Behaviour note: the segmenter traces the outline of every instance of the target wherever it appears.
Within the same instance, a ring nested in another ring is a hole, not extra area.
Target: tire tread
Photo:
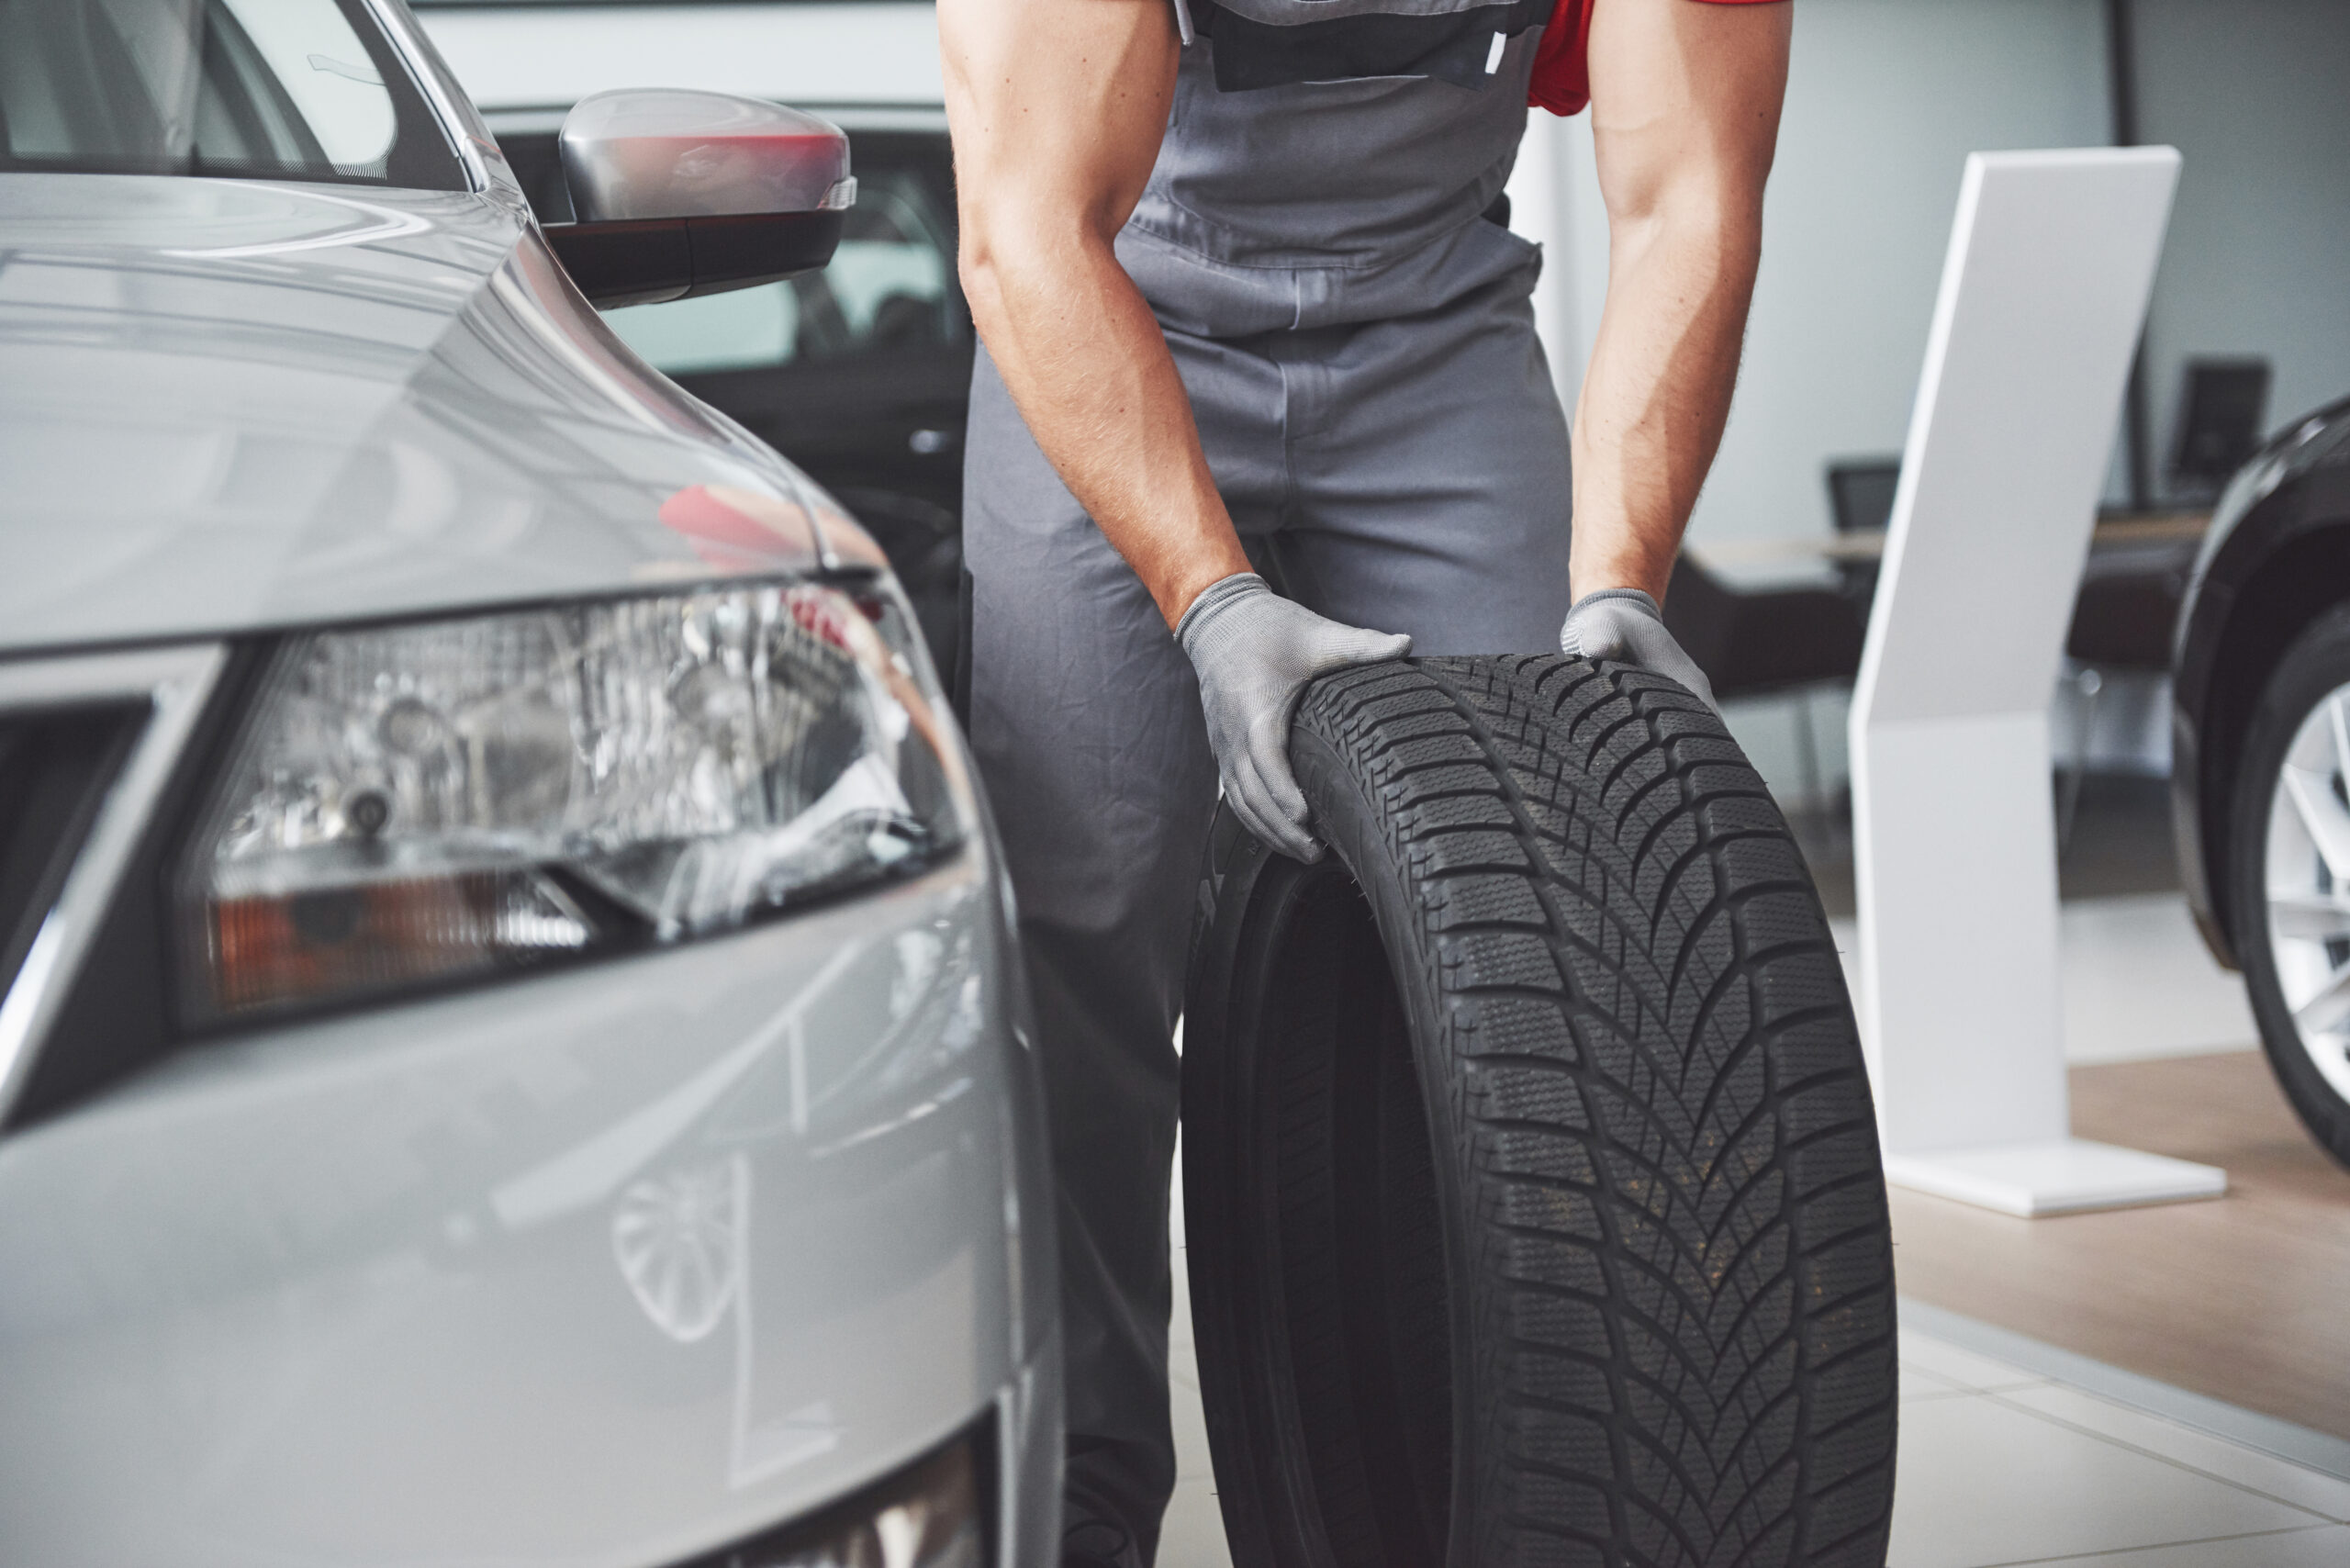
[[[1310,689],[1295,722],[1338,756],[1385,831],[1384,856],[1405,873],[1419,926],[1410,936],[1440,1006],[1432,1113],[1465,1135],[1456,1153],[1471,1199],[1472,1380],[1497,1395],[1494,1435],[1468,1454],[1473,1563],[1882,1563],[1890,1507],[1895,1395],[1891,1253],[1871,1104],[1833,943],[1799,855],[1766,790],[1715,717],[1673,684],[1634,669],[1550,657],[1427,660],[1344,671]]]

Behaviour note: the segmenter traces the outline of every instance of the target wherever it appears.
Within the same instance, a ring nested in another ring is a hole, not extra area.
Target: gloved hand
[[[1599,589],[1576,600],[1566,617],[1560,634],[1561,650],[1569,655],[1628,664],[1664,676],[1687,688],[1718,713],[1719,708],[1707,677],[1664,627],[1657,602],[1642,590],[1627,588]]]
[[[1402,657],[1409,651],[1410,638],[1342,626],[1274,594],[1259,575],[1238,572],[1203,589],[1180,621],[1175,633],[1198,674],[1210,738],[1227,798],[1244,824],[1267,845],[1310,864],[1323,853],[1306,829],[1308,808],[1292,773],[1287,751],[1292,717],[1306,685],[1319,676],[1353,666]]]

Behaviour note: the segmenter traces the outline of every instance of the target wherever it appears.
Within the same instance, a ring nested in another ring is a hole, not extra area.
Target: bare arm
[[[1606,0],[1593,11],[1589,67],[1599,182],[1611,223],[1607,297],[1573,424],[1574,527],[1570,572],[1577,597],[1606,588],[1639,588],[1661,602],[1686,521],[1715,455],[1728,415],[1760,252],[1763,192],[1773,156],[1786,77],[1791,5],[1707,5],[1689,0]]]
[[[1180,50],[1169,0],[939,0],[938,12],[960,214],[960,274],[979,332],[1043,453],[1149,590],[1170,627],[1204,587],[1249,566],[1203,457],[1191,408],[1156,319],[1113,255],[1113,241],[1140,196],[1164,135]]]

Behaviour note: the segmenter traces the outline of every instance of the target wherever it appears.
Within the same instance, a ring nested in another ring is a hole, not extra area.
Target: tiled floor
[[[2120,1404],[1921,1333],[1903,1333],[1901,1444],[1890,1568],[1981,1568],[2028,1563],[2039,1568],[2342,1568],[2350,1562],[2350,1483]],[[1182,1233],[1179,1208],[1173,1378],[1180,1478],[1158,1555],[1163,1568],[1225,1568],[1229,1562],[1212,1476],[1181,1266]]]
[[[2070,1070],[2073,1127],[2081,1137],[2223,1167],[2230,1192],[2221,1200],[2024,1220],[1897,1188],[1889,1193],[1901,1289],[1907,1298],[2170,1385],[2350,1440],[2350,1318],[2341,1308],[2350,1272],[2350,1173],[2332,1162],[2290,1113],[2260,1052],[2081,1065]]]
[[[2075,1389],[1921,1334],[1903,1335],[1903,1404],[1891,1568],[1988,1568],[1994,1564],[2098,1564],[2108,1568],[2288,1568],[2350,1562],[2350,1484]]]

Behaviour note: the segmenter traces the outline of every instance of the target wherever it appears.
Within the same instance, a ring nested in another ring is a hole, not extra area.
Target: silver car
[[[959,737],[903,599],[869,540],[794,467],[649,369],[604,328],[557,253],[605,298],[666,297],[805,264],[850,185],[718,177],[680,207],[696,146],[840,142],[783,111],[645,94],[581,105],[576,170],[594,187],[575,230],[539,230],[483,124],[397,0],[0,0],[0,1562],[35,1564],[710,1564],[954,1568],[1051,1561],[1060,1426],[1049,1215],[1003,879]],[[697,140],[696,117],[741,111],[749,131]]]

